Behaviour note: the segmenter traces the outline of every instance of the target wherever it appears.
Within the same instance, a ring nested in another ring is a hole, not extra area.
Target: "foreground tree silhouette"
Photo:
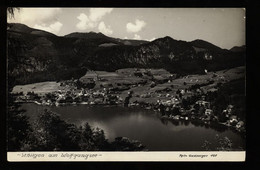
[[[81,140],[79,141],[79,145],[82,151],[83,150],[96,150],[94,151],[103,150],[110,150],[110,146],[107,139],[105,138],[104,131],[98,128],[94,129],[93,130],[87,122],[86,122],[83,127],[80,127],[81,136]]]
[[[8,52],[7,50],[8,60],[8,95],[7,116],[7,150],[12,151],[16,151],[21,150],[22,146],[29,140],[29,134],[30,134],[32,130],[28,120],[29,118],[24,114],[25,110],[21,109],[21,105],[20,104],[15,102],[15,97],[16,96],[11,93],[13,88],[15,85],[15,81],[14,77],[10,76],[10,72],[11,72],[13,67],[11,58],[13,58],[18,55],[21,51],[16,50],[16,46],[20,43],[19,41],[15,42],[13,42],[9,39],[7,39],[7,44]],[[19,10],[19,8],[8,7],[7,10],[7,14],[8,14],[10,18],[14,18],[14,12],[15,10]]]
[[[20,150],[23,145],[25,141],[29,140],[29,134],[30,134],[32,130],[28,120],[28,117],[24,114],[25,110],[23,110],[20,108],[20,104],[15,102],[15,98],[14,95],[9,92],[8,95],[8,104],[7,111],[8,109],[7,118],[7,144],[8,142],[7,149],[10,151],[16,151]]]
[[[34,131],[32,132],[30,140],[28,142],[23,149],[26,150],[38,150],[43,151],[41,150],[55,151],[62,150],[67,151],[80,150],[79,146],[78,145],[78,141],[80,141],[80,133],[75,125],[66,123],[66,122],[60,119],[59,115],[53,112],[46,110],[44,112],[39,114],[38,118],[35,122],[33,127]]]
[[[16,7],[8,7],[7,9],[7,13],[9,17],[10,18],[14,18],[14,13],[17,9],[19,12],[20,8]]]
[[[111,143],[105,138],[104,131],[98,128],[93,129],[87,122],[82,126],[78,127],[73,124],[70,124],[63,120],[61,120],[59,115],[46,109],[43,113],[39,114],[37,119],[34,123],[28,139],[24,141],[22,147],[21,145],[21,150],[34,151],[75,151],[79,150],[86,151],[110,151],[114,150],[123,151],[125,150],[130,151],[139,151],[145,148],[139,141],[131,140],[127,138],[117,137],[115,141]]]
[[[202,149],[208,151],[230,151],[239,150],[243,150],[243,148],[241,145],[238,149],[234,148],[233,143],[229,138],[225,136],[223,137],[222,137],[217,134],[215,137],[215,138],[217,142],[217,143],[218,144],[214,145],[208,141],[206,139],[204,142],[202,146]]]

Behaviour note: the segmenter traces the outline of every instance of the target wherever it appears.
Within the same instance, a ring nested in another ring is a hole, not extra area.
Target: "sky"
[[[74,32],[101,32],[106,35],[111,37],[125,39],[139,39],[151,41],[158,38],[169,36],[177,40],[192,41],[196,39],[201,39],[207,41],[225,49],[229,49],[235,46],[245,45],[245,25],[246,17],[244,8],[20,8],[20,10],[15,12],[14,18],[8,17],[7,22],[21,23],[33,28],[44,30],[55,34],[61,36]]]

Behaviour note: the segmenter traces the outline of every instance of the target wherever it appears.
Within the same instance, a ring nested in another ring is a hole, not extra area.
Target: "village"
[[[35,84],[20,86],[16,86],[12,92],[17,96],[17,102],[33,102],[40,105],[59,106],[71,104],[72,105],[82,104],[95,105],[117,105],[127,107],[141,107],[145,109],[150,109],[160,113],[160,117],[163,119],[181,121],[187,121],[198,120],[205,124],[209,124],[216,122],[233,128],[239,132],[245,132],[245,122],[234,113],[234,105],[229,104],[223,109],[221,113],[214,113],[214,106],[211,102],[219,88],[220,84],[235,80],[244,76],[244,66],[232,69],[215,72],[208,72],[205,69],[205,74],[201,75],[191,75],[180,77],[163,69],[141,69],[133,68],[116,70],[116,72],[94,71],[88,71],[85,76],[78,79],[74,79],[57,82],[53,82],[53,89],[42,90],[47,89],[48,83],[42,86]]]

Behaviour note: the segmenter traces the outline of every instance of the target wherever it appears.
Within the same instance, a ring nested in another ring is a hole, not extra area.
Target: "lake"
[[[27,110],[26,113],[30,118],[31,123],[35,120],[38,114],[46,108],[59,114],[63,120],[65,120],[70,123],[73,123],[79,126],[84,124],[84,122],[88,122],[93,127],[98,127],[104,130],[106,138],[110,141],[113,141],[115,137],[122,136],[138,140],[144,144],[149,151],[198,151],[203,150],[202,146],[205,140],[211,142],[213,146],[217,145],[215,137],[217,134],[222,137],[227,136],[233,143],[234,148],[245,147],[245,140],[239,134],[228,128],[219,125],[211,127],[200,124],[202,123],[187,121],[171,121],[160,118],[159,114],[151,110],[145,110],[141,108],[128,108],[117,106],[101,106],[79,105],[74,106],[70,105],[64,106],[43,106],[30,103],[22,104],[22,108]]]

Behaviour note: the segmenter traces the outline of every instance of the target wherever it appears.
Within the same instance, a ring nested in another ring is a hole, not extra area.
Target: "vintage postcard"
[[[245,103],[246,93],[245,88],[246,62],[245,26],[246,21],[245,8],[20,8],[8,7],[7,12],[7,42],[8,90],[7,125],[7,158],[9,162],[35,161],[170,161],[245,161],[246,145],[246,111]]]

